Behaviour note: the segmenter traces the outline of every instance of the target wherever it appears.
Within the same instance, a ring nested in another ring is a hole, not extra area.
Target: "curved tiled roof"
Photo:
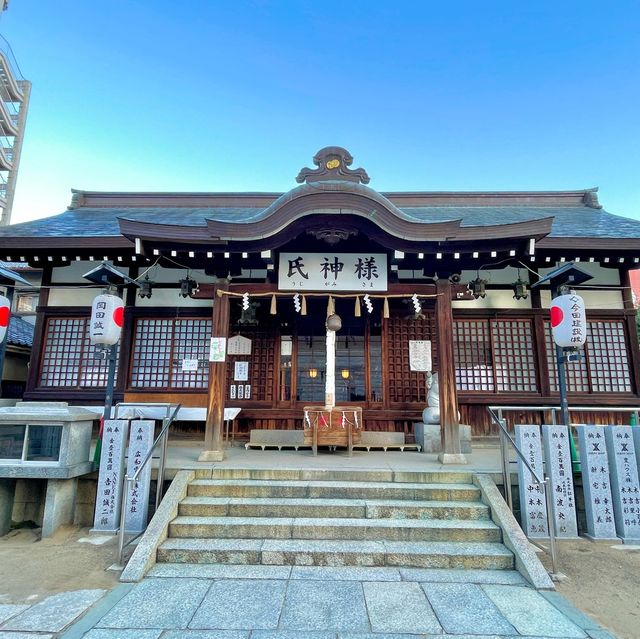
[[[32,347],[34,329],[34,325],[15,315],[11,315],[7,335],[7,343],[19,346]]]
[[[258,221],[262,216],[264,210],[251,207],[218,207],[204,208],[172,207],[96,208],[69,210],[55,216],[0,228],[0,237],[116,237],[121,236],[118,218],[145,223],[207,228],[206,220],[241,223]],[[461,227],[478,227],[521,222],[553,217],[551,237],[640,238],[640,221],[612,214],[603,209],[596,209],[585,206],[580,207],[486,206],[429,206],[425,207],[404,207],[399,208],[409,221],[432,223],[461,220]]]

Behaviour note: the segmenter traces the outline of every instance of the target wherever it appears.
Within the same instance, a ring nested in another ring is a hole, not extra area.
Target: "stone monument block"
[[[105,420],[104,424],[96,500],[96,505],[93,530],[97,531],[114,533],[118,530],[119,524],[126,437],[128,429],[128,420]]]
[[[547,520],[547,511],[543,485],[535,482],[533,476],[519,456],[517,462],[518,473],[521,519],[522,528],[527,536],[533,538],[545,538],[549,536]],[[516,424],[515,429],[515,438],[517,446],[521,450],[529,465],[539,477],[543,478],[542,450],[540,429],[539,425],[526,425]]]
[[[577,425],[577,430],[582,472],[583,487],[587,527],[588,532],[587,537],[598,540],[617,540],[614,518],[609,467],[604,427],[595,425]]]
[[[640,489],[632,430],[630,426],[608,426],[604,428],[607,445],[614,512],[617,533],[624,543],[640,543]]]
[[[137,482],[129,489],[127,501],[126,532],[137,533],[145,531],[147,523],[152,465],[149,461],[140,474]],[[133,420],[130,424],[130,432],[127,463],[127,476],[132,477],[143,463],[153,444],[155,424],[155,420]]]
[[[639,475],[640,475],[640,426],[635,426],[631,428],[634,442],[634,446]]]
[[[574,489],[572,473],[572,468],[568,429],[566,425],[543,425],[542,429],[546,468],[546,474],[550,477],[553,505],[553,512],[555,524],[555,530],[557,537],[568,538],[578,538]]]

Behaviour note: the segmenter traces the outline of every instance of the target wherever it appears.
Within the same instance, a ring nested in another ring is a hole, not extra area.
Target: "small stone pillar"
[[[14,479],[0,478],[0,537],[8,533],[11,525],[16,482]]]

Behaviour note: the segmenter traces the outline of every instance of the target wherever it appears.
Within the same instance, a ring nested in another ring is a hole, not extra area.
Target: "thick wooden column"
[[[624,288],[622,293],[623,297],[625,312],[625,318],[627,329],[629,349],[635,393],[640,395],[640,347],[636,325],[636,314],[634,305],[633,294],[630,276],[629,269],[620,269],[620,282]]]
[[[200,456],[198,461],[220,461],[224,460],[223,441],[223,432],[226,377],[226,361],[224,362],[210,362],[207,414],[205,433],[204,449]],[[212,337],[227,337],[229,322],[229,297],[225,295],[219,295],[217,291],[228,291],[228,283],[218,283],[214,288],[212,322]]]
[[[453,337],[452,288],[449,279],[439,279],[436,283],[436,290],[438,295],[436,303],[436,312],[438,343],[439,367],[438,371],[442,452],[438,458],[443,464],[466,464],[466,459],[461,450],[458,415],[457,389],[456,388]]]

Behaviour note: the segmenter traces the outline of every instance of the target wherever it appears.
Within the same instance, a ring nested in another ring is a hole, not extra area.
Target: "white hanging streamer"
[[[368,294],[365,294],[363,298],[364,303],[367,309],[368,313],[372,313],[373,309],[373,306],[370,298]]]
[[[411,299],[412,302],[414,307],[415,313],[417,314],[421,313],[422,309],[421,304],[418,298],[417,294],[414,293]]]
[[[242,309],[245,311],[249,309],[249,293],[245,292],[242,297]]]
[[[298,293],[296,293],[293,298],[294,304],[295,309],[297,313],[301,313],[301,304],[300,297]]]

